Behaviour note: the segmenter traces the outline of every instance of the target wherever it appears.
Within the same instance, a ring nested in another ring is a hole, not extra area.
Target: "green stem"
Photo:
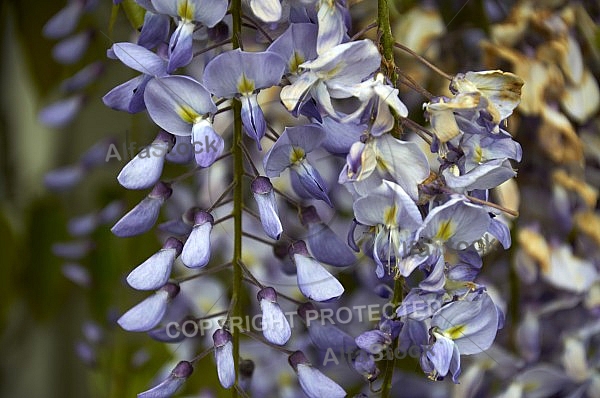
[[[381,69],[395,88],[398,78],[394,58],[394,45],[395,41],[392,35],[388,0],[378,0],[378,17],[377,21],[379,29],[379,34],[380,40],[379,45],[383,56],[382,60]],[[386,361],[383,383],[381,393],[381,398],[389,398],[391,395],[393,377],[395,366],[395,354],[392,358]],[[399,305],[403,298],[403,278],[395,279],[393,297],[391,302],[394,309]],[[394,131],[398,133],[397,128],[399,125],[399,120],[398,115],[395,115],[395,126]],[[397,337],[392,343],[392,348],[395,350],[398,343]]]
[[[383,55],[382,64],[382,72],[390,79],[393,86],[395,86],[397,81],[397,76],[395,71],[394,52],[393,50],[395,41],[392,35],[390,20],[389,7],[388,0],[378,0],[378,18],[377,22],[379,27],[380,40],[379,44]]]
[[[231,316],[236,319],[242,317],[242,302],[241,298],[243,277],[243,271],[241,266],[242,254],[242,232],[243,187],[244,165],[243,167],[244,156],[242,148],[242,139],[243,141],[241,118],[241,103],[238,99],[234,99],[232,104],[234,121],[232,150],[233,158],[233,204],[234,245],[232,262],[233,268],[233,288],[232,299],[233,307],[231,312]],[[231,0],[232,28],[232,39],[233,49],[241,48],[242,11],[241,0]],[[234,367],[238,375],[239,363],[239,347],[240,343],[239,332],[232,334],[233,342],[233,351]],[[235,388],[231,388],[232,398],[238,398],[238,390]]]
[[[389,398],[391,395],[392,383],[395,367],[396,355],[392,355],[390,359],[386,361],[386,364],[381,394],[381,398]],[[391,302],[394,309],[402,302],[404,293],[403,288],[404,278],[400,278],[395,280],[394,284],[394,288],[393,297]],[[392,342],[391,346],[394,354],[396,352],[396,348],[398,344],[398,337]]]

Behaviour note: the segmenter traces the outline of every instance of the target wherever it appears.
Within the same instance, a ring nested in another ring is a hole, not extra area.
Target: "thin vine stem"
[[[390,8],[387,0],[378,0],[378,13],[377,17],[379,40],[379,44],[383,55],[381,69],[386,75],[394,87],[397,85],[398,77],[395,64],[394,55],[394,39],[392,35],[390,20]],[[383,383],[381,393],[382,398],[391,398],[392,383],[395,366],[395,355],[392,355],[392,359],[386,361],[386,365],[383,377]],[[403,300],[403,278],[394,280],[394,294],[391,303],[394,308]],[[400,126],[400,122],[399,117],[395,114],[395,128]],[[394,350],[398,343],[398,337],[391,343]]]
[[[448,80],[452,80],[452,76],[443,71],[439,68],[420,55],[418,54],[408,47],[401,44],[402,43],[395,42],[394,47],[398,48],[405,52],[406,52],[438,74]]]
[[[242,147],[243,140],[241,118],[241,111],[242,105],[239,99],[234,99],[232,104],[234,121],[232,146],[233,162],[233,213],[234,222],[233,252],[232,263],[233,267],[232,296],[232,301],[231,316],[239,319],[242,315],[242,303],[241,298],[243,286],[243,271],[240,264],[242,259],[242,225],[244,158]],[[241,48],[242,14],[242,7],[241,0],[231,0],[232,30],[232,38],[233,50]],[[238,383],[240,346],[240,338],[239,333],[233,333],[232,338],[234,367],[236,375],[236,384]],[[235,388],[231,388],[232,398],[238,398],[238,390]]]

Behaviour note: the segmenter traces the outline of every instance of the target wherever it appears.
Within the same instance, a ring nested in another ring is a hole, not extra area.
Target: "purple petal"
[[[299,65],[307,61],[314,60],[317,56],[316,47],[317,29],[317,25],[310,23],[292,23],[285,32],[281,35],[268,47],[267,51],[276,53],[282,57],[286,62],[286,72],[297,73]]]
[[[52,39],[59,39],[73,32],[78,23],[83,11],[82,2],[77,1],[70,2],[63,8],[49,19],[44,26],[42,32],[45,37]]]
[[[210,260],[211,250],[210,236],[214,222],[211,215],[205,212],[200,212],[200,214],[195,216],[196,220],[193,229],[185,243],[183,249],[181,256],[181,259],[186,266],[190,268],[197,268],[206,266]],[[199,222],[197,221],[201,218],[205,218],[206,219]]]
[[[509,249],[511,245],[511,238],[510,231],[507,225],[498,219],[496,218],[492,218],[490,223],[488,231],[490,234],[497,238],[499,242],[500,242],[504,249]]]
[[[459,249],[464,249],[471,245],[476,240],[481,238],[488,229],[490,222],[490,218],[487,212],[482,207],[473,205],[465,202],[460,198],[455,198],[433,209],[426,218],[423,225],[417,233],[417,237],[425,237],[440,242],[446,242],[449,246]]]
[[[115,87],[102,97],[102,100],[105,105],[113,109],[130,113],[135,113],[140,112],[145,109],[144,99],[143,95],[145,90],[145,86],[152,77],[145,75],[140,75],[121,84]]]
[[[145,198],[119,220],[111,229],[112,233],[119,237],[129,237],[141,234],[150,230],[158,218],[161,207],[164,202],[170,195],[171,191],[169,187],[165,187],[167,192],[160,196],[151,194]],[[159,185],[165,185],[159,182],[155,187],[155,191]]]
[[[436,334],[436,342],[426,351],[426,355],[439,375],[443,377],[448,373],[454,349],[454,344],[452,340],[443,336]]]
[[[58,62],[64,64],[73,64],[80,60],[87,49],[89,45],[91,37],[91,33],[87,31],[82,32],[64,39],[55,45],[52,50],[53,58]]]
[[[253,94],[246,96],[242,96],[241,100],[242,102],[242,109],[241,113],[242,123],[246,134],[257,142],[258,150],[263,151],[259,141],[264,137],[266,130],[266,123],[263,112],[258,103],[257,94]]]
[[[53,103],[42,109],[39,114],[39,119],[41,123],[53,128],[60,128],[65,126],[71,122],[78,113],[83,104],[84,96],[79,94]]]
[[[162,319],[166,311],[169,298],[169,293],[165,290],[160,290],[136,305],[119,318],[117,322],[124,330],[135,332],[147,331],[155,327]]]
[[[185,361],[180,361],[167,378],[159,384],[151,389],[137,395],[137,398],[167,398],[172,396],[184,383],[188,377],[192,374],[193,370],[192,363]]]
[[[292,165],[291,169],[298,177],[299,181],[302,186],[313,198],[325,201],[331,208],[333,206],[327,192],[328,191],[327,187],[320,174],[308,161],[304,160]]]
[[[178,16],[183,19],[187,19],[194,21],[201,22],[207,26],[212,27],[222,20],[227,10],[228,1],[224,0],[182,0],[178,2],[174,2],[171,0],[152,0],[152,5],[158,13],[171,15],[172,17]],[[182,10],[186,15],[179,14]]]
[[[298,364],[297,367],[298,380],[303,391],[309,398],[321,398],[325,397],[330,398],[343,398],[348,394],[336,383],[317,369],[309,365],[303,364]]]
[[[217,366],[217,372],[220,383],[222,387],[227,389],[232,387],[234,385],[236,377],[236,372],[234,363],[232,337],[230,333],[223,329],[218,329],[213,335],[215,358]]]
[[[131,272],[127,277],[127,283],[133,288],[137,290],[155,290],[160,288],[166,284],[170,276],[173,264],[177,255],[177,251],[174,247],[170,249],[162,249],[154,254]]]
[[[70,189],[82,180],[85,173],[84,169],[79,165],[73,165],[50,171],[44,176],[44,185],[49,189],[55,191],[64,191]]]
[[[276,240],[280,238],[283,228],[278,213],[277,204],[273,187],[268,178],[259,175],[252,183],[251,188],[253,195],[258,207],[260,219],[265,233],[270,237]]]
[[[291,336],[291,330],[288,321],[278,303],[265,299],[261,299],[260,303],[262,314],[262,333],[266,340],[274,344],[281,345],[285,345]]]
[[[335,278],[315,259],[298,254],[294,254],[293,258],[297,268],[297,279],[299,288],[303,295],[308,298],[315,301],[329,301],[339,297],[343,294],[344,289],[340,282]]]
[[[62,82],[60,87],[62,91],[69,92],[73,92],[81,90],[85,88],[99,77],[103,73],[104,69],[104,64],[100,61],[92,63],[83,68],[71,77],[67,79]]]
[[[152,79],[147,85],[144,94],[144,98],[148,112],[153,121],[166,131],[176,135],[191,135],[192,126],[198,117],[216,112],[217,108],[212,101],[210,94],[200,83],[187,76],[169,76],[161,78]]]
[[[317,52],[320,54],[325,54],[328,50],[342,42],[346,33],[346,27],[344,23],[344,18],[340,8],[337,2],[321,2],[319,8],[317,17],[318,21]]]
[[[147,75],[162,77],[166,74],[166,62],[156,54],[141,46],[133,43],[126,42],[114,43],[112,49],[116,57],[128,67]]]
[[[201,167],[210,167],[222,153],[224,149],[224,141],[222,137],[216,133],[209,120],[203,119],[199,122],[193,124],[192,131],[192,142],[191,144],[194,151],[196,164]]]
[[[137,41],[137,44],[148,49],[154,48],[165,42],[169,34],[170,26],[170,20],[169,16],[155,13],[149,11],[145,13],[143,26]]]
[[[347,246],[345,242],[334,233],[329,226],[323,223],[308,223],[308,236],[306,240],[313,256],[319,261],[338,267],[345,267],[356,263],[356,258],[351,249]]]
[[[231,98],[238,94],[248,95],[255,91],[273,86],[278,85],[285,69],[285,63],[283,59],[275,53],[269,52],[245,52],[238,49],[236,50],[228,51],[214,58],[206,67],[204,74],[204,84],[211,92],[217,96],[227,98]]]
[[[67,263],[62,266],[62,272],[64,276],[76,284],[82,287],[89,287],[91,283],[91,276],[87,269],[78,264],[72,263]]]
[[[363,333],[358,336],[355,340],[358,347],[372,354],[377,354],[386,349],[392,343],[392,339],[390,335],[379,330],[371,330]]]
[[[173,34],[172,34],[169,45],[169,60],[166,72],[171,73],[178,68],[186,66],[191,62],[193,57],[192,42],[192,37],[195,26],[194,23],[184,21],[180,21],[178,26]]]
[[[117,178],[120,184],[127,189],[138,190],[150,188],[159,180],[162,173],[164,163],[164,159],[169,148],[168,142],[158,140],[153,142],[151,146],[145,148],[123,167]]]

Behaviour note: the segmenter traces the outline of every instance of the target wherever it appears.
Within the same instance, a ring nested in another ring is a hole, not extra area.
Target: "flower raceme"
[[[371,383],[382,373],[376,358],[396,343],[417,347],[423,371],[433,379],[448,377],[458,383],[461,355],[472,355],[489,348],[504,317],[483,286],[475,281],[483,265],[476,241],[491,234],[507,249],[510,245],[510,231],[497,206],[489,202],[490,191],[516,175],[511,162],[522,159],[522,147],[501,127],[519,103],[522,80],[513,74],[497,71],[459,73],[451,79],[449,97],[438,96],[423,105],[430,126],[431,156],[399,129],[409,114],[392,77],[381,72],[382,57],[375,42],[349,39],[349,12],[344,1],[318,0],[283,2],[276,0],[249,0],[245,9],[230,8],[236,30],[243,12],[250,11],[263,25],[247,14],[243,23],[255,27],[271,44],[253,42],[240,31],[229,32],[226,0],[136,0],[146,11],[137,43],[114,43],[107,55],[142,74],[114,88],[102,98],[107,107],[130,113],[145,112],[160,130],[151,144],[161,155],[145,157],[142,151],[124,166],[116,179],[126,189],[152,191],[111,228],[116,237],[131,237],[151,230],[164,207],[170,219],[159,225],[163,246],[130,272],[125,280],[133,289],[156,292],[124,313],[117,322],[125,331],[144,331],[157,340],[174,342],[164,334],[167,319],[192,320],[211,308],[196,308],[203,290],[225,292],[221,279],[202,279],[203,289],[189,289],[192,279],[233,267],[236,290],[245,281],[258,288],[257,305],[263,320],[262,336],[251,335],[266,346],[286,353],[300,389],[263,391],[262,396],[304,394],[310,397],[344,397],[347,392],[298,349],[350,351],[350,371]],[[240,350],[242,332],[231,325],[240,314],[243,289],[238,289],[224,309],[229,324],[219,325],[207,352],[213,352],[219,382],[224,389],[260,391],[252,368],[265,353]],[[392,310],[382,315],[375,329],[360,332],[356,338],[336,325],[307,324],[307,339],[285,319],[284,302],[304,298],[297,311],[301,318],[319,305],[336,306],[344,299],[362,300],[374,291],[390,303]],[[194,144],[195,173],[207,169],[231,181],[215,201],[209,193],[217,182],[183,181],[189,174],[170,180],[161,179],[167,161],[184,164],[193,161],[170,150],[180,143]],[[191,375],[196,362],[181,357],[178,365],[163,381],[139,397],[170,397]],[[73,26],[57,26],[66,15],[81,16],[83,2],[74,2],[44,28],[51,37],[68,35]],[[338,237],[338,227],[323,220],[340,214],[354,217],[348,244]],[[75,99],[68,107],[44,113],[47,119],[63,125],[81,105]],[[262,285],[268,277],[282,272],[296,274],[293,289],[279,282]],[[370,275],[355,288],[347,285],[352,275],[346,267],[360,262],[360,271]],[[82,178],[82,166],[53,177],[54,185]],[[259,101],[273,92],[282,100],[277,113],[262,108]],[[273,246],[275,253],[242,247],[242,236]],[[97,72],[92,68],[67,84],[73,91]],[[234,43],[233,50],[206,44],[217,36]],[[416,312],[412,306],[424,301],[440,303],[437,308]],[[232,140],[233,167],[228,167],[225,145]],[[244,200],[252,197],[259,212],[255,215]],[[404,296],[393,293],[392,283],[406,290]],[[182,279],[174,279],[177,267],[187,272]],[[233,132],[219,121],[221,117],[234,125]],[[334,175],[348,193],[332,185]],[[240,353],[256,355],[256,359],[233,357]],[[291,193],[282,178],[289,172]],[[242,130],[257,149],[249,149]],[[232,259],[227,252],[233,235]],[[331,270],[345,272],[338,279]],[[298,212],[296,224],[290,208]],[[281,194],[287,206],[277,202]],[[226,221],[233,219],[233,232]]]

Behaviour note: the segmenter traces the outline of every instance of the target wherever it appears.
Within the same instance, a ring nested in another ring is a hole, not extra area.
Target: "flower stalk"
[[[232,296],[232,300],[233,306],[230,314],[234,319],[242,316],[242,302],[241,297],[242,292],[243,272],[241,264],[242,256],[242,238],[243,234],[242,227],[243,197],[244,156],[242,147],[243,143],[241,109],[242,111],[242,105],[239,99],[234,99],[232,103],[234,121],[232,147],[233,161],[233,211],[234,245],[232,263],[233,267]],[[242,11],[241,0],[231,0],[232,30],[232,38],[233,50],[241,48]],[[239,348],[240,344],[239,333],[232,334],[234,368],[237,376],[239,366]],[[231,392],[233,398],[238,398],[238,389],[232,387]]]

